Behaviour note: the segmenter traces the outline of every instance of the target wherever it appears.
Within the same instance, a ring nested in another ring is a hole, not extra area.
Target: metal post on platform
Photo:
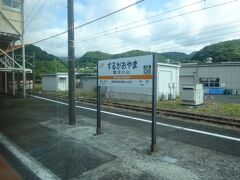
[[[32,82],[33,82],[32,86],[32,90],[34,90],[35,86],[35,69],[36,71],[35,67],[36,69],[35,64],[35,54],[33,51],[33,64],[34,68],[33,66],[32,78]]]
[[[31,80],[30,82],[31,78],[31,74],[29,72],[27,77],[29,78],[27,78],[28,82],[28,92],[30,95],[31,90],[30,92],[31,88],[30,90],[31,84]]]
[[[23,75],[23,96],[25,99],[26,95],[26,78],[25,63],[25,49],[24,34],[25,33],[24,26],[24,0],[23,0],[22,7],[22,59]]]
[[[8,92],[8,85],[7,78],[8,80],[7,76],[7,72],[4,72],[4,93],[7,94]],[[7,62],[6,61],[8,60],[5,59],[5,68],[7,68]]]
[[[16,94],[17,95],[21,94],[20,93],[20,82],[19,71],[16,72],[16,78],[15,76],[16,80],[16,91],[17,89]]]
[[[7,76],[7,72],[5,72],[5,77],[4,75],[5,79],[5,94],[9,93],[8,92],[8,83],[7,78],[8,80]]]
[[[12,91],[13,97],[16,93],[15,92],[15,73],[13,70],[12,75]],[[14,52],[14,41],[12,44],[12,58],[13,60],[15,55]],[[15,64],[16,63],[12,62],[13,64],[12,65],[14,69]]]
[[[152,73],[153,71],[152,78],[152,125],[151,130],[152,140],[150,150],[150,154],[151,154],[157,151],[156,138],[156,119],[157,103],[157,61],[156,57],[157,58],[155,54],[153,54],[153,66]]]
[[[71,125],[75,125],[76,123],[76,117],[75,98],[75,57],[74,36],[74,13],[73,0],[68,0],[68,67],[69,85],[68,91],[69,99],[69,124]]]
[[[97,65],[97,125],[96,134],[94,135],[98,135],[102,134],[101,127],[101,105],[100,100],[101,102],[100,95],[100,88],[98,80],[98,75],[99,77],[98,72],[98,62]]]

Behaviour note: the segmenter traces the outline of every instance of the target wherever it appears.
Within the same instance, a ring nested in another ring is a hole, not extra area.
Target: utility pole
[[[25,33],[24,30],[25,32],[24,27],[24,0],[22,2],[22,58],[23,74],[23,96],[25,99],[26,95],[26,78],[25,63],[25,49],[24,34]]]
[[[75,56],[74,37],[74,13],[73,0],[68,0],[68,67],[69,85],[68,91],[69,101],[69,124],[71,125],[75,125],[76,123],[76,118],[75,99]]]

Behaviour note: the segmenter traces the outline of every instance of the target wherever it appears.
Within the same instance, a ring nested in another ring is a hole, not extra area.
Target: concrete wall
[[[220,87],[227,89],[240,89],[240,65],[228,65],[214,66],[213,65],[209,66],[188,67],[183,66],[180,71],[180,83],[183,84],[187,82],[191,83],[189,84],[195,83],[199,83],[199,78],[219,78],[220,82]]]
[[[57,89],[57,81],[56,76],[42,76],[42,91],[57,91],[58,87]]]
[[[97,83],[97,77],[82,77],[80,81],[81,85],[81,88],[85,91],[89,91],[93,92],[96,91]]]
[[[88,76],[84,77],[84,76],[80,78],[80,87],[78,87],[84,90],[84,91],[92,93],[90,92],[92,92],[96,93],[97,83],[97,77],[95,76],[96,77],[92,76],[93,77],[89,76],[91,77]],[[100,91],[101,96],[105,96],[106,95],[107,87],[102,87],[101,86]]]

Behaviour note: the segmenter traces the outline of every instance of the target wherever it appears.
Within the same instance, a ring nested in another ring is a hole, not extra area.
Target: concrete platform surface
[[[192,127],[197,128],[215,133],[221,133],[225,136],[236,137],[239,141],[212,136],[176,129],[169,127],[157,126],[157,143],[159,151],[151,156],[147,154],[150,144],[150,124],[136,121],[127,118],[110,115],[102,114],[102,123],[104,134],[97,136],[93,136],[96,128],[96,112],[83,109],[77,109],[77,125],[71,126],[67,124],[67,106],[56,103],[34,98],[19,99],[10,97],[1,97],[0,104],[0,129],[1,133],[0,142],[1,152],[10,160],[17,154],[18,163],[13,163],[18,171],[19,166],[25,166],[31,173],[21,170],[18,173],[25,179],[41,179],[41,177],[50,177],[53,179],[100,179],[104,180],[109,179],[140,179],[144,180],[165,179],[180,179],[184,180],[191,179],[240,179],[240,132],[236,130],[232,130],[215,127],[209,127],[198,124],[193,125],[186,122],[179,122],[181,126]],[[120,111],[126,115],[148,118],[144,114]],[[178,123],[173,120],[163,120],[172,123]],[[11,148],[5,147],[6,143],[10,143]],[[13,151],[11,155],[6,150]],[[50,176],[41,175],[45,173]],[[39,166],[39,171],[35,169]]]

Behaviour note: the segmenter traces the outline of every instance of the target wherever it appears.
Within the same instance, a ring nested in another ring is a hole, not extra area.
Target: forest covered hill
[[[229,41],[221,42],[207,46],[198,51],[192,52],[191,54],[187,54],[180,52],[166,52],[162,53],[145,51],[137,50],[133,50],[117,54],[111,54],[98,51],[87,52],[82,56],[76,59],[76,67],[79,72],[85,73],[96,72],[96,64],[98,60],[120,58],[138,56],[146,55],[154,53],[157,54],[158,62],[198,62],[205,63],[207,58],[211,57],[213,62],[239,61],[240,61],[240,40],[238,39]],[[39,47],[32,45],[26,45],[26,55],[30,56],[34,55],[35,59],[33,63],[30,59],[30,63],[35,64],[36,68],[35,69],[36,74],[36,78],[40,78],[41,74],[60,72],[67,72],[67,58],[60,58],[44,51]],[[21,49],[17,49],[15,54],[21,54]],[[29,68],[27,64],[28,69]]]
[[[48,54],[45,50],[44,52],[41,48],[34,45],[26,45],[25,48],[26,59],[27,63],[26,64],[26,68],[28,68],[33,69],[33,68],[30,64],[34,65],[35,67],[35,77],[36,79],[40,79],[41,78],[41,74],[55,73],[58,72],[67,72],[67,68],[60,58],[51,54]],[[16,55],[22,55],[22,48],[18,49],[15,52]],[[31,56],[35,57],[33,58],[27,58]]]
[[[234,40],[222,42],[210,45],[205,47],[199,51],[195,53],[191,59],[193,60],[204,61],[206,60],[206,58],[210,57],[212,58],[212,62],[217,62],[236,61],[240,61],[240,40],[238,39],[239,40]]]

